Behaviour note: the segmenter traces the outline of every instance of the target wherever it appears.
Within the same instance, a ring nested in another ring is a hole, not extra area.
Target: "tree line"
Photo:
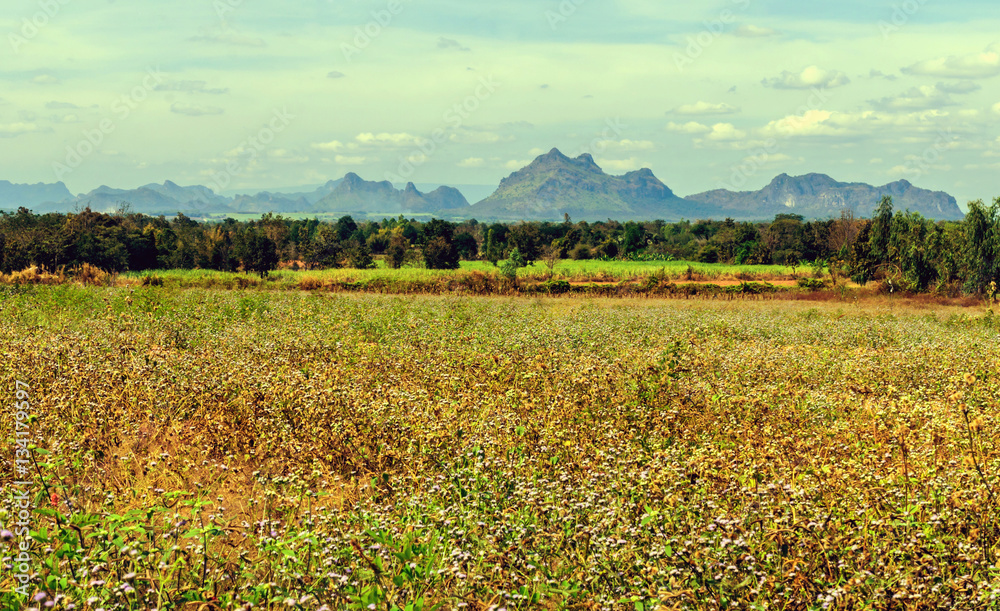
[[[0,272],[9,273],[34,265],[50,269],[71,268],[87,263],[111,272],[196,268],[266,274],[282,263],[312,269],[344,267],[371,268],[379,256],[388,267],[418,266],[439,269],[456,269],[462,260],[509,261],[528,265],[541,260],[552,266],[560,259],[668,260],[825,267],[836,280],[849,277],[861,284],[875,280],[897,284],[900,289],[915,291],[947,288],[976,294],[995,291],[1000,275],[1000,197],[990,205],[972,201],[964,221],[935,222],[908,211],[894,211],[891,197],[884,197],[871,219],[855,218],[848,210],[835,219],[807,221],[796,214],[779,214],[770,222],[711,221],[573,222],[568,216],[561,222],[481,223],[473,219],[457,223],[436,219],[424,222],[403,217],[357,222],[349,215],[332,222],[267,214],[257,220],[241,222],[230,218],[216,222],[198,222],[180,213],[171,219],[131,213],[126,206],[112,215],[86,209],[71,213],[35,214],[22,207],[15,213],[0,212]]]

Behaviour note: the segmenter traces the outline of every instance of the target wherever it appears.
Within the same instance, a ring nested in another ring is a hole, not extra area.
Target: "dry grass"
[[[33,442],[51,451],[40,469],[50,487],[74,505],[34,517],[52,539],[38,548],[42,577],[71,580],[47,591],[107,609],[184,608],[194,600],[214,608],[365,608],[458,608],[681,608],[990,608],[997,599],[1000,510],[995,503],[1000,457],[998,325],[986,311],[917,302],[719,302],[466,298],[43,286],[4,297],[0,349],[9,358],[2,382],[22,379],[32,385]],[[0,466],[4,483],[14,479],[7,461]],[[10,430],[12,413],[4,411],[0,425]],[[126,593],[127,573],[140,588]]]

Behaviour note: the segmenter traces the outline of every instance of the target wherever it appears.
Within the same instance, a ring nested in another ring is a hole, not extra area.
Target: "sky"
[[[726,0],[695,3],[658,0],[507,0],[501,3],[439,0],[7,0],[0,13],[0,178],[19,183],[64,181],[74,194],[106,185],[127,189],[163,180],[208,186],[218,192],[251,191],[320,184],[353,171],[365,179],[399,183],[492,185],[554,146],[571,156],[589,152],[609,174],[648,167],[680,196],[715,189],[756,190],[779,174],[826,173],[841,181],[880,185],[900,179],[955,195],[959,202],[1000,197],[1000,9],[993,0],[892,0],[811,3],[786,0]]]

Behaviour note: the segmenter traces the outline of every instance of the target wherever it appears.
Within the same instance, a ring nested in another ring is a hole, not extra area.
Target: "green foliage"
[[[996,198],[991,206],[985,206],[982,201],[971,202],[964,227],[965,231],[964,242],[965,265],[968,270],[966,281],[966,291],[974,293],[985,293],[990,284],[1000,281],[1000,198]]]
[[[258,228],[248,228],[239,235],[235,250],[237,256],[241,261],[245,271],[258,273],[263,278],[267,276],[269,272],[277,267],[278,257],[276,244]],[[186,267],[182,265],[178,267]]]
[[[345,252],[347,257],[348,264],[351,268],[360,270],[373,269],[376,267],[371,250],[368,246],[367,242],[362,240],[352,239],[347,243]]]
[[[516,283],[518,269],[526,266],[527,264],[524,257],[520,253],[519,249],[515,246],[510,252],[507,259],[500,266],[501,275],[509,281]]]

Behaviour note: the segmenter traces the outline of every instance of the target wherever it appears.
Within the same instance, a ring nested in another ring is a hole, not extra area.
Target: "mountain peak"
[[[571,159],[565,155],[557,148],[553,148],[548,153],[538,156],[534,162],[568,161]]]
[[[577,157],[574,161],[583,166],[592,168],[600,170],[592,155],[588,153],[583,153]]]
[[[604,172],[589,153],[582,153],[573,160],[554,148],[548,153],[537,158],[527,166],[514,172],[502,180],[498,189],[489,197],[474,205],[470,213],[477,218],[518,219],[557,219],[568,213],[576,219],[602,220],[607,218],[632,219],[678,219],[691,216],[693,206],[675,195],[647,169],[620,176],[610,175]]]

